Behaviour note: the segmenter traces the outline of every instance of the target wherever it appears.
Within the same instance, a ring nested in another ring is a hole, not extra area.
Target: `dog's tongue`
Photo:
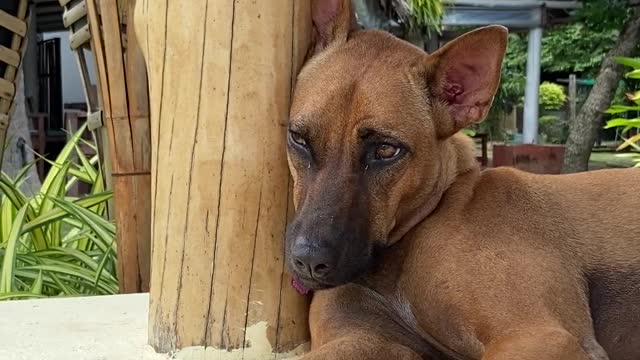
[[[300,294],[302,295],[306,295],[308,294],[310,290],[305,287],[302,283],[297,276],[293,276],[292,279],[291,284],[294,289]]]

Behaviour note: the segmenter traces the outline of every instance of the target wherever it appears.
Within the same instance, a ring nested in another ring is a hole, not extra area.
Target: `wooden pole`
[[[150,274],[151,207],[150,172],[151,162],[149,105],[146,70],[141,50],[137,42],[129,40],[125,45],[122,29],[132,32],[132,28],[126,26],[126,12],[134,10],[135,0],[124,2],[113,0],[87,0],[87,14],[91,30],[92,48],[95,54],[104,116],[108,134],[114,195],[114,209],[117,232],[118,274],[121,293],[147,292],[149,288]]]
[[[290,285],[290,278],[284,269],[284,234],[288,215],[292,209],[285,149],[290,94],[296,74],[303,60],[310,36],[310,3],[301,0],[233,1],[192,0],[187,2],[148,0],[138,2],[134,21],[137,34],[145,52],[149,77],[153,156],[152,161],[152,268],[150,298],[149,343],[159,352],[177,351],[202,353],[202,359],[281,359],[301,354],[307,347],[309,336],[307,326],[308,298],[297,294]]]

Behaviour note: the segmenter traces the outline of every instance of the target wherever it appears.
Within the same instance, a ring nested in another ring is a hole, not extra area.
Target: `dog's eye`
[[[375,152],[375,156],[376,160],[389,160],[394,158],[400,154],[401,149],[398,147],[388,144],[382,144],[377,147]]]
[[[289,131],[290,137],[291,140],[295,143],[301,146],[306,147],[307,144],[306,141],[303,136],[298,133],[293,131]]]

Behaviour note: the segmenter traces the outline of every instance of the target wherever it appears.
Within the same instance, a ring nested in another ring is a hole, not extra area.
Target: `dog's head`
[[[314,32],[313,53],[298,76],[290,116],[288,143],[289,166],[294,180],[294,201],[297,213],[287,232],[286,250],[288,267],[306,287],[314,289],[331,287],[352,281],[366,273],[374,263],[377,251],[394,243],[434,209],[446,187],[444,179],[450,175],[453,149],[451,137],[464,127],[482,121],[489,109],[499,82],[501,64],[507,41],[507,30],[500,26],[486,27],[461,36],[431,55],[408,43],[380,31],[357,31],[349,0],[313,0],[312,5]]]

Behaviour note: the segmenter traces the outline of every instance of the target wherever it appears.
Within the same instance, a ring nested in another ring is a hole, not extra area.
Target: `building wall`
[[[55,38],[60,38],[61,65],[62,79],[63,103],[84,103],[86,102],[82,85],[80,73],[75,57],[70,47],[69,32],[64,30],[63,32],[46,32],[41,34],[43,40],[47,40]],[[88,55],[87,62],[91,76],[91,82],[95,85],[95,65],[92,57]]]
[[[38,49],[38,35],[36,31],[36,17],[32,15],[28,26],[26,51],[22,63],[24,78],[24,85],[25,97],[30,103],[31,108],[25,109],[29,113],[38,111],[39,99],[38,86],[39,88],[38,77],[38,61],[37,57]],[[30,11],[33,14],[35,6],[31,4]]]

